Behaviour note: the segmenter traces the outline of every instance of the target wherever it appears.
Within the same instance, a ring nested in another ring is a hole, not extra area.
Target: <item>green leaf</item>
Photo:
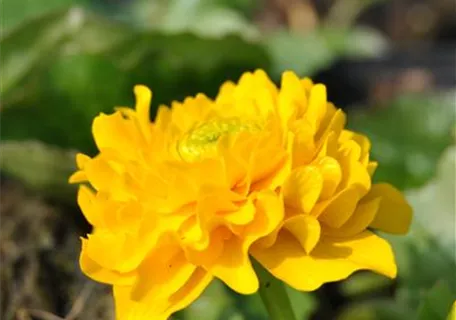
[[[317,306],[317,301],[315,296],[310,292],[301,292],[294,289],[289,286],[286,286],[286,290],[290,299],[292,307],[297,319],[308,319],[315,310]]]
[[[16,140],[38,139],[46,143],[59,146],[63,148],[76,148],[84,152],[94,154],[96,151],[91,134],[91,126],[93,118],[101,112],[112,113],[115,105],[129,104],[133,98],[132,89],[127,87],[127,80],[116,66],[106,60],[96,56],[80,55],[62,57],[55,60],[54,64],[49,67],[45,74],[38,74],[34,80],[39,83],[36,92],[31,91],[27,92],[27,100],[9,107],[2,111],[2,116],[5,121],[2,126],[2,138]]]
[[[206,0],[171,0],[166,2],[146,1],[140,1],[134,5],[134,11],[135,15],[144,26],[165,32],[176,33],[188,32],[206,38],[218,38],[223,36],[236,34],[245,39],[251,39],[257,37],[259,34],[254,25],[245,19],[240,13],[218,1]]]
[[[396,300],[401,304],[413,310],[417,309],[422,299],[423,293],[431,289],[438,280],[447,284],[452,290],[456,290],[456,280],[454,276],[454,270],[456,270],[456,262],[454,254],[454,226],[455,220],[454,201],[454,146],[451,146],[441,157],[437,170],[437,176],[421,189],[408,191],[406,195],[414,210],[414,218],[410,231],[406,236],[398,237],[387,235],[382,235],[392,244],[395,254],[398,267],[398,285],[396,293]]]
[[[30,189],[45,196],[60,200],[67,200],[75,195],[75,187],[68,184],[68,178],[75,170],[75,152],[62,150],[57,148],[51,147],[39,142],[31,141],[20,142],[14,141],[2,141],[0,157],[0,168],[2,172],[17,179]]]
[[[396,320],[413,319],[413,314],[412,310],[391,300],[379,299],[369,301],[357,303],[350,305],[344,309],[342,311],[337,318],[337,320]]]
[[[446,96],[441,95],[437,96],[411,95],[400,97],[389,105],[364,112],[358,112],[349,115],[349,127],[366,135],[372,140],[372,157],[379,162],[379,167],[374,177],[375,181],[387,181],[402,189],[417,187],[422,185],[435,175],[437,162],[444,149],[452,143],[451,134],[454,127],[455,110],[454,105],[454,92]]]
[[[88,13],[81,8],[75,7],[70,9],[60,10],[50,12],[25,22],[10,32],[2,36],[0,43],[3,52],[0,58],[2,67],[1,72],[2,83],[0,93],[4,95],[16,87],[35,70],[51,63],[61,54],[68,54],[89,53],[93,54],[105,52],[111,49],[130,38],[129,30],[122,28],[117,24],[109,22],[104,19]]]
[[[446,320],[447,316],[450,312],[451,307],[456,298],[456,294],[450,290],[447,284],[441,281],[436,283],[434,287],[427,293],[420,305],[418,312],[418,320]]]
[[[341,289],[342,293],[346,296],[359,296],[368,294],[376,291],[381,290],[391,285],[392,281],[384,276],[369,272],[360,272],[353,275],[341,283]]]
[[[271,34],[264,37],[263,41],[271,57],[273,64],[273,75],[277,77],[285,70],[292,70],[301,75],[311,76],[319,71],[328,67],[338,58],[345,57],[369,57],[376,56],[387,50],[388,46],[388,41],[378,33],[373,30],[359,27],[351,29],[343,28],[338,29],[327,27],[322,27],[306,34],[290,31],[284,29],[275,31]]]
[[[319,33],[315,32],[304,35],[283,30],[278,30],[264,38],[264,43],[271,57],[273,66],[272,73],[274,77],[278,77],[284,70],[292,70],[301,75],[312,75],[317,71],[326,67],[333,62],[335,57],[334,52],[323,35]]]
[[[6,32],[20,24],[22,21],[27,20],[43,13],[58,9],[62,9],[71,5],[86,3],[86,0],[3,0],[1,8],[2,12],[2,27],[0,31],[1,33]]]
[[[435,240],[442,249],[446,251],[446,254],[456,262],[456,253],[454,250],[454,236],[456,221],[456,211],[454,197],[456,194],[456,187],[454,182],[454,178],[456,174],[456,146],[450,146],[443,154],[438,163],[437,172],[436,176],[424,186],[421,188],[407,192],[407,197],[414,209],[415,219],[421,226],[425,226],[426,230]]]
[[[39,63],[49,58],[66,38],[70,31],[74,20],[71,17],[71,13],[66,10],[64,11],[57,11],[43,17],[36,18],[24,24],[20,27],[2,37],[0,43],[2,50],[2,54],[0,59],[2,67],[1,72],[2,83],[0,93],[3,95],[11,89],[35,67]]]
[[[227,291],[225,289],[223,284],[219,281],[213,281],[210,285],[200,297],[182,312],[184,320],[201,320],[199,319],[216,320],[221,319],[222,315],[227,315],[228,311],[234,312],[233,307],[233,302]]]

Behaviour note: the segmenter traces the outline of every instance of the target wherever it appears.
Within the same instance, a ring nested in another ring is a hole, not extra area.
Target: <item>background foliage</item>
[[[56,315],[71,319],[113,319],[112,302],[107,288],[91,282],[81,275],[77,266],[78,238],[90,229],[74,204],[75,190],[65,182],[73,169],[76,150],[94,155],[96,151],[90,132],[91,120],[100,112],[110,113],[116,105],[133,105],[132,86],[140,82],[154,89],[153,108],[201,91],[214,97],[220,84],[227,79],[236,80],[243,71],[263,68],[278,82],[282,71],[288,69],[327,83],[330,98],[348,111],[350,127],[368,135],[373,143],[372,154],[380,163],[376,179],[390,182],[404,190],[415,209],[416,216],[411,233],[405,238],[391,237],[399,264],[399,276],[395,282],[373,274],[360,272],[342,283],[326,285],[314,293],[305,295],[288,288],[299,319],[445,319],[456,296],[455,217],[455,76],[450,74],[449,80],[440,81],[455,62],[446,58],[454,47],[454,38],[447,38],[448,21],[456,17],[448,14],[448,1],[410,1],[406,8],[385,0],[343,0],[322,2],[301,0],[6,0],[2,2],[0,111],[1,119],[1,140],[0,167],[2,175],[1,230],[1,319],[49,319]],[[266,319],[265,310],[257,296],[239,297],[219,283],[215,282],[198,301],[174,317],[185,320],[202,319],[209,320]],[[393,25],[393,18],[384,12],[420,13],[419,8],[433,14],[433,23],[422,29],[429,16],[414,17],[417,28]],[[437,54],[409,55],[421,41],[432,41]]]

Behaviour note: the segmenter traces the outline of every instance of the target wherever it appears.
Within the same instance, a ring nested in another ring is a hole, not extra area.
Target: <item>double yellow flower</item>
[[[397,272],[393,252],[388,242],[370,230],[375,229],[394,234],[405,234],[411,224],[412,210],[398,190],[387,184],[372,184],[371,179],[378,164],[369,159],[370,141],[364,136],[345,129],[346,115],[327,101],[326,88],[307,79],[300,79],[292,72],[283,73],[280,89],[276,87],[262,70],[243,75],[237,84],[230,82],[223,83],[214,101],[201,93],[169,107],[161,106],[154,122],[149,119],[151,92],[144,86],[135,86],[136,109],[120,108],[112,115],[101,114],[93,122],[93,134],[100,153],[93,158],[81,154],[77,156],[78,171],[70,178],[71,182],[82,183],[78,196],[78,202],[86,218],[95,228],[82,243],[80,262],[83,272],[95,280],[113,285],[118,320],[167,319],[171,314],[186,307],[198,297],[215,276],[239,294],[251,294],[258,290],[259,282],[251,262],[254,258],[274,276],[301,291],[311,291],[328,282],[344,279],[356,270],[368,269],[394,278]]]

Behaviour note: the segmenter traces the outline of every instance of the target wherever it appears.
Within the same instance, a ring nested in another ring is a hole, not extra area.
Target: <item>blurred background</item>
[[[407,237],[390,237],[397,255],[399,274],[395,282],[368,272],[359,272],[343,282],[326,285],[312,294],[304,294],[290,290],[291,299],[300,319],[376,320],[415,319],[445,320],[451,304],[456,298],[455,210],[456,10],[454,0],[110,0],[3,0],[1,4],[0,77],[1,149],[0,153],[1,197],[0,207],[1,319],[84,320],[114,320],[113,307],[109,288],[92,282],[81,274],[78,267],[79,241],[90,229],[76,205],[74,187],[67,184],[67,178],[74,169],[74,153],[79,151],[92,155],[96,154],[90,128],[92,119],[100,112],[111,113],[115,105],[134,105],[132,87],[139,83],[148,85],[154,92],[153,108],[203,91],[213,98],[224,79],[236,80],[245,71],[263,67],[278,84],[282,70],[289,69],[327,85],[330,100],[349,113],[349,126],[368,135],[373,143],[372,156],[381,163],[375,180],[391,182],[405,192],[416,210],[412,230]],[[216,281],[196,303],[172,318],[184,320],[266,320],[264,307],[256,296],[239,297]]]

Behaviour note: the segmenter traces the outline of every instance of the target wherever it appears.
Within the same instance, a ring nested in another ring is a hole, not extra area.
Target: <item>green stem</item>
[[[260,282],[259,294],[269,314],[270,320],[296,320],[284,283],[273,276],[256,261],[252,258],[254,267]]]

